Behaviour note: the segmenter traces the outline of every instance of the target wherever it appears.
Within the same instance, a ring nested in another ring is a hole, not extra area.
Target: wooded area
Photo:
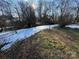
[[[12,29],[16,28],[17,29],[19,28],[30,27],[38,25],[51,24],[60,24],[61,26],[62,27],[68,24],[77,23],[79,22],[79,4],[78,0],[52,0],[48,1],[44,0],[38,0],[38,4],[36,7],[34,4],[30,4],[29,2],[20,1],[16,0],[18,2],[16,3],[15,3],[11,0],[0,0],[0,26],[1,28],[5,27],[4,28],[8,27],[12,27]],[[74,3],[75,5],[72,4]],[[29,0],[31,1],[33,0]]]

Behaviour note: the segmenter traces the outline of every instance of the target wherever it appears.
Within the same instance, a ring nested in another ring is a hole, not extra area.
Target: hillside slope
[[[13,45],[11,49],[9,50],[7,58],[8,57],[11,59],[79,59],[79,31],[77,30],[63,29],[59,28],[61,29],[54,28],[56,29],[49,30],[51,31],[48,30],[42,31],[35,35],[27,39],[20,42],[16,45]]]

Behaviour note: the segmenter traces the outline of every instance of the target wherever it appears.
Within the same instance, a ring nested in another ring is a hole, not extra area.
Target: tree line
[[[26,2],[22,0],[14,0],[17,2],[15,3],[14,1],[10,0],[0,0],[0,26],[1,28],[6,27],[21,28],[26,27],[30,27],[38,25],[49,24],[60,24],[61,27],[64,27],[65,25],[79,22],[79,1],[77,0],[48,0],[50,1],[42,0],[38,0],[37,5],[35,5],[33,6],[37,8],[33,8],[32,4],[31,4],[28,2]],[[34,0],[31,0],[29,1],[34,3]]]

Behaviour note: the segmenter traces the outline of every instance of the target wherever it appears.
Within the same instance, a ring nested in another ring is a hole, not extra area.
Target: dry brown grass
[[[50,30],[48,30],[40,32],[37,34],[27,39],[22,41],[19,43],[15,45],[9,50],[8,55],[7,57],[11,59],[79,59],[79,50],[78,37],[77,39],[73,36],[71,35],[77,35],[73,33],[73,30],[72,33],[74,34],[70,35],[71,31],[59,29],[54,29],[52,30],[48,31]],[[78,40],[76,41],[73,40]]]

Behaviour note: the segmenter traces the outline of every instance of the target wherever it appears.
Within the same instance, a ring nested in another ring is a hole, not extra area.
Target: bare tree
[[[0,22],[1,22],[0,28],[1,26],[1,32],[4,26],[5,28],[6,26],[6,20],[9,20],[7,19],[11,20],[12,18],[11,10],[10,7],[10,3],[9,5],[8,1],[2,0],[0,0],[0,7],[2,14],[1,16],[0,14],[0,20],[1,18]]]
[[[21,10],[21,14],[23,22],[24,23],[29,27],[31,27],[31,25],[34,25],[36,21],[35,18],[35,13],[32,7],[33,6],[30,6],[26,1],[26,3],[22,1],[20,1],[19,4]]]
[[[77,12],[76,21],[79,22],[79,1],[77,0],[75,0],[75,1],[77,5],[76,10],[77,8]]]
[[[61,13],[59,21],[60,26],[63,27],[66,25],[71,23],[71,20],[69,20],[69,14],[70,16],[69,7],[69,0],[60,0],[60,7],[59,5]]]
[[[21,16],[17,6],[16,4],[15,7],[14,7],[18,15],[19,19],[19,21],[23,21],[21,20]]]
[[[42,7],[42,0],[39,0],[39,4],[38,11],[39,18],[41,19]]]

